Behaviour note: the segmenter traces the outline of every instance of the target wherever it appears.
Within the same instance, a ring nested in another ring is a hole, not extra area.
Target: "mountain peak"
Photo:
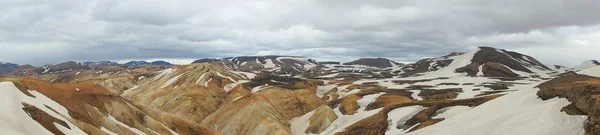
[[[360,59],[345,63],[342,64],[347,65],[362,65],[367,66],[380,68],[384,68],[393,67],[397,65],[401,65],[402,64],[388,59],[386,58],[378,57],[376,58],[360,58]]]

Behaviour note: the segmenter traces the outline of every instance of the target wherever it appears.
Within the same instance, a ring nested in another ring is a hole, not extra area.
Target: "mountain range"
[[[204,58],[185,65],[175,65],[162,61],[133,61],[122,64],[109,61],[87,62],[68,62],[38,67],[5,63],[0,63],[0,88],[5,96],[2,104],[0,126],[4,134],[165,134],[238,135],[302,135],[307,134],[330,135],[378,135],[382,134],[399,135],[478,135],[487,134],[516,135],[545,134],[556,135],[587,134],[591,135],[600,134],[600,92],[600,63],[594,60],[586,61],[575,67],[545,65],[532,56],[508,50],[489,47],[480,47],[470,52],[451,52],[443,56],[423,59],[413,63],[400,63],[384,58],[363,58],[348,62],[321,61],[301,56],[244,56],[216,59]]]

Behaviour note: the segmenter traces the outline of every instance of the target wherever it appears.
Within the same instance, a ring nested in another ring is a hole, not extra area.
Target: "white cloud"
[[[230,56],[271,54],[286,55],[301,55],[332,60],[346,60],[361,57],[386,57],[401,61],[415,61],[424,57],[435,57],[455,51],[470,51],[474,46],[485,45],[530,53],[545,62],[562,64],[566,65],[586,59],[598,59],[598,55],[588,51],[597,49],[600,15],[593,12],[600,8],[600,1],[530,0],[483,1],[469,0],[440,1],[434,0],[382,0],[372,1],[350,0],[242,0],[220,1],[196,0],[55,0],[0,0],[0,47],[4,48],[0,56],[0,61],[27,63],[38,65],[71,60],[121,60],[144,59],[192,59],[206,57],[226,57]],[[550,55],[547,51],[562,50],[561,57]],[[53,47],[49,49],[44,48],[48,45]],[[545,51],[536,53],[536,49]]]

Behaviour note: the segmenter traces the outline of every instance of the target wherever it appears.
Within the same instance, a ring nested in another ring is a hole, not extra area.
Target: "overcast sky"
[[[0,0],[0,61],[38,65],[68,61],[106,60],[123,61],[137,59],[147,60],[165,59],[179,63],[185,63],[197,58],[214,58],[247,55],[296,55],[312,57],[322,61],[327,60],[346,61],[362,57],[385,57],[402,62],[414,61],[427,57],[437,57],[454,51],[461,52],[471,51],[478,46],[490,46],[519,52],[533,56],[547,64],[559,64],[573,66],[590,59],[600,59],[600,0],[393,0],[321,0],[221,0],[217,1],[187,0]]]

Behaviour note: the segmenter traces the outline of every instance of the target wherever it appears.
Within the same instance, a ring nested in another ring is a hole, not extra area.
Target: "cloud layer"
[[[73,60],[79,61],[98,60],[165,59],[181,61],[207,57],[224,57],[246,55],[300,55],[325,60],[336,60],[345,61],[361,57],[387,57],[399,61],[413,61],[426,57],[434,57],[456,51],[463,52],[472,50],[477,46],[490,46],[512,50],[531,55],[548,64],[576,65],[587,59],[600,59],[600,14],[596,13],[600,7],[600,0],[514,0],[492,1],[470,0],[381,0],[375,1],[353,0],[241,0],[219,1],[181,0],[44,0],[0,0],[0,61],[27,63],[38,65]]]

